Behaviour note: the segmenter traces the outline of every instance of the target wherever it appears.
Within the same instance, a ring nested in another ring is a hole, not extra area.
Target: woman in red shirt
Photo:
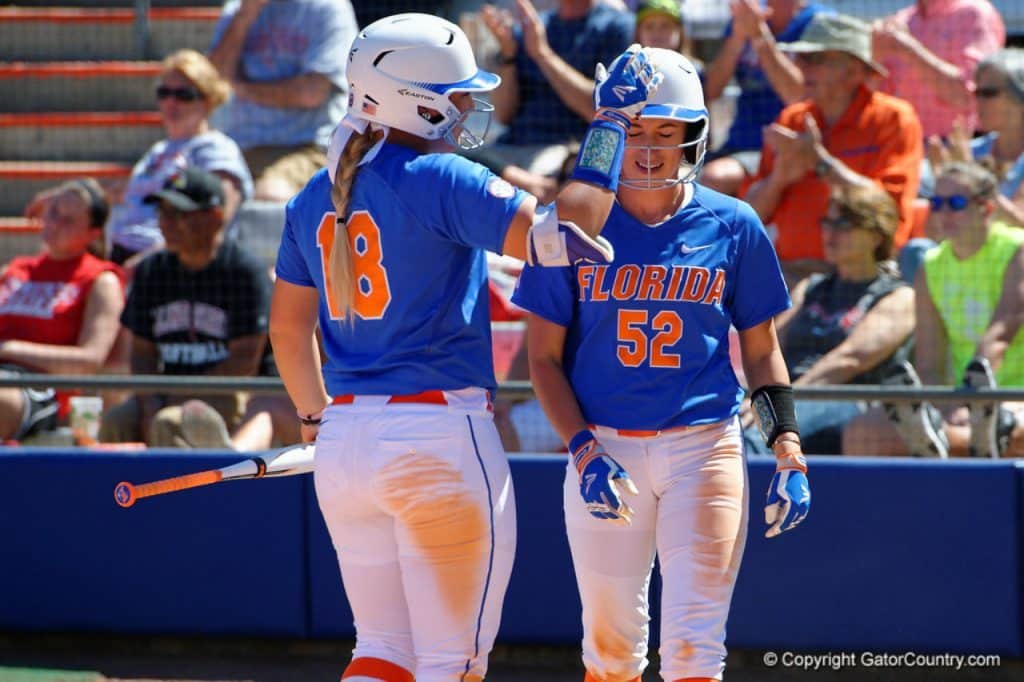
[[[0,374],[40,372],[60,374],[93,374],[104,364],[111,352],[120,329],[119,317],[124,304],[123,274],[116,265],[102,259],[103,227],[110,209],[99,185],[91,179],[68,182],[45,194],[45,200],[35,205],[43,224],[41,235],[45,248],[41,254],[14,258],[0,273]],[[55,425],[58,407],[54,390],[1,387],[0,392],[0,439],[19,439]]]

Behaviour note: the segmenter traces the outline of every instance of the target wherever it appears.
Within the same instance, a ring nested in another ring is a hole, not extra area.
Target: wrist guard
[[[759,428],[761,434],[769,448],[773,446],[777,437],[784,432],[791,432],[799,434],[795,413],[792,387],[788,385],[770,384],[756,389],[751,396],[751,404],[757,416]]]
[[[630,124],[627,117],[620,115],[606,119],[597,117],[588,127],[570,178],[599,186],[614,192],[617,190],[623,161],[627,130]]]

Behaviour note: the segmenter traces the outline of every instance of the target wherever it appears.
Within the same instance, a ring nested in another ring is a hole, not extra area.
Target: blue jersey
[[[327,358],[323,372],[329,394],[404,394],[471,387],[495,388],[491,350],[485,250],[500,252],[513,216],[525,195],[478,164],[454,154],[420,154],[402,146],[384,144],[377,155],[359,169],[351,194],[348,227],[357,282],[354,325],[333,312],[325,286],[328,256],[334,233],[334,209],[330,199],[331,181],[325,169],[317,173],[300,193],[289,202],[276,269],[277,277],[295,285],[316,287],[320,293],[319,321]]]
[[[615,247],[615,261],[611,264],[579,263],[570,268],[525,268],[512,301],[522,307],[567,329],[563,366],[587,422],[622,429],[651,430],[719,422],[737,413],[743,393],[730,364],[728,342],[730,325],[745,331],[791,306],[776,254],[760,221],[749,205],[695,184],[694,196],[673,217],[654,228],[641,223],[615,204],[601,234]]]

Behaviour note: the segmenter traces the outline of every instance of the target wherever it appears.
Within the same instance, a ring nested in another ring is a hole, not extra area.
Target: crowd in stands
[[[959,385],[971,388],[1024,386],[1024,250],[1024,49],[1007,47],[1003,20],[988,0],[918,0],[892,15],[868,21],[840,14],[826,2],[803,0],[729,0],[729,20],[720,41],[700,55],[687,29],[686,3],[675,0],[558,0],[539,7],[530,0],[506,0],[500,5],[437,4],[437,12],[471,9],[483,34],[477,47],[503,81],[491,98],[496,126],[483,147],[467,154],[509,182],[550,202],[564,181],[591,114],[594,65],[608,62],[633,42],[680,51],[697,66],[709,103],[738,89],[734,115],[723,139],[714,139],[699,182],[748,201],[760,216],[782,262],[794,305],[775,322],[794,384]],[[7,262],[0,276],[0,373],[121,371],[143,374],[243,376],[274,375],[273,355],[266,338],[270,280],[269,268],[232,239],[229,228],[244,201],[287,202],[325,162],[327,141],[346,110],[348,48],[363,16],[345,0],[232,0],[226,4],[207,54],[181,49],[164,58],[154,93],[166,137],[143,154],[125,182],[74,181],[40,193],[25,210],[42,223],[43,252]],[[798,401],[798,416],[807,453],[993,457],[1024,454],[1024,404],[902,402]],[[299,440],[294,414],[285,396],[168,396],[139,392],[105,409],[99,440],[165,446],[257,450]],[[23,441],[66,418],[66,395],[50,390],[0,388],[0,439]],[[497,402],[496,414],[509,449],[559,449],[535,405]],[[495,320],[520,320],[519,313],[498,286],[491,287]],[[528,379],[522,348],[510,364],[507,379]],[[507,283],[517,268],[503,259],[498,279]],[[751,436],[747,447],[756,452],[762,439]]]

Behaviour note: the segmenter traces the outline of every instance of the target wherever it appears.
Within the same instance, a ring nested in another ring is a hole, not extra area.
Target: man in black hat
[[[146,257],[137,267],[121,321],[132,334],[131,367],[134,374],[256,376],[266,344],[270,289],[269,279],[262,265],[233,241],[225,238],[224,201],[220,179],[200,169],[191,167],[170,178],[161,190],[146,197],[145,201],[158,204],[160,228],[166,243],[165,249]],[[230,447],[227,430],[237,425],[245,408],[245,393],[186,400],[187,396],[148,394],[134,397],[105,413],[99,438],[105,442],[142,441],[154,446],[179,447]]]

